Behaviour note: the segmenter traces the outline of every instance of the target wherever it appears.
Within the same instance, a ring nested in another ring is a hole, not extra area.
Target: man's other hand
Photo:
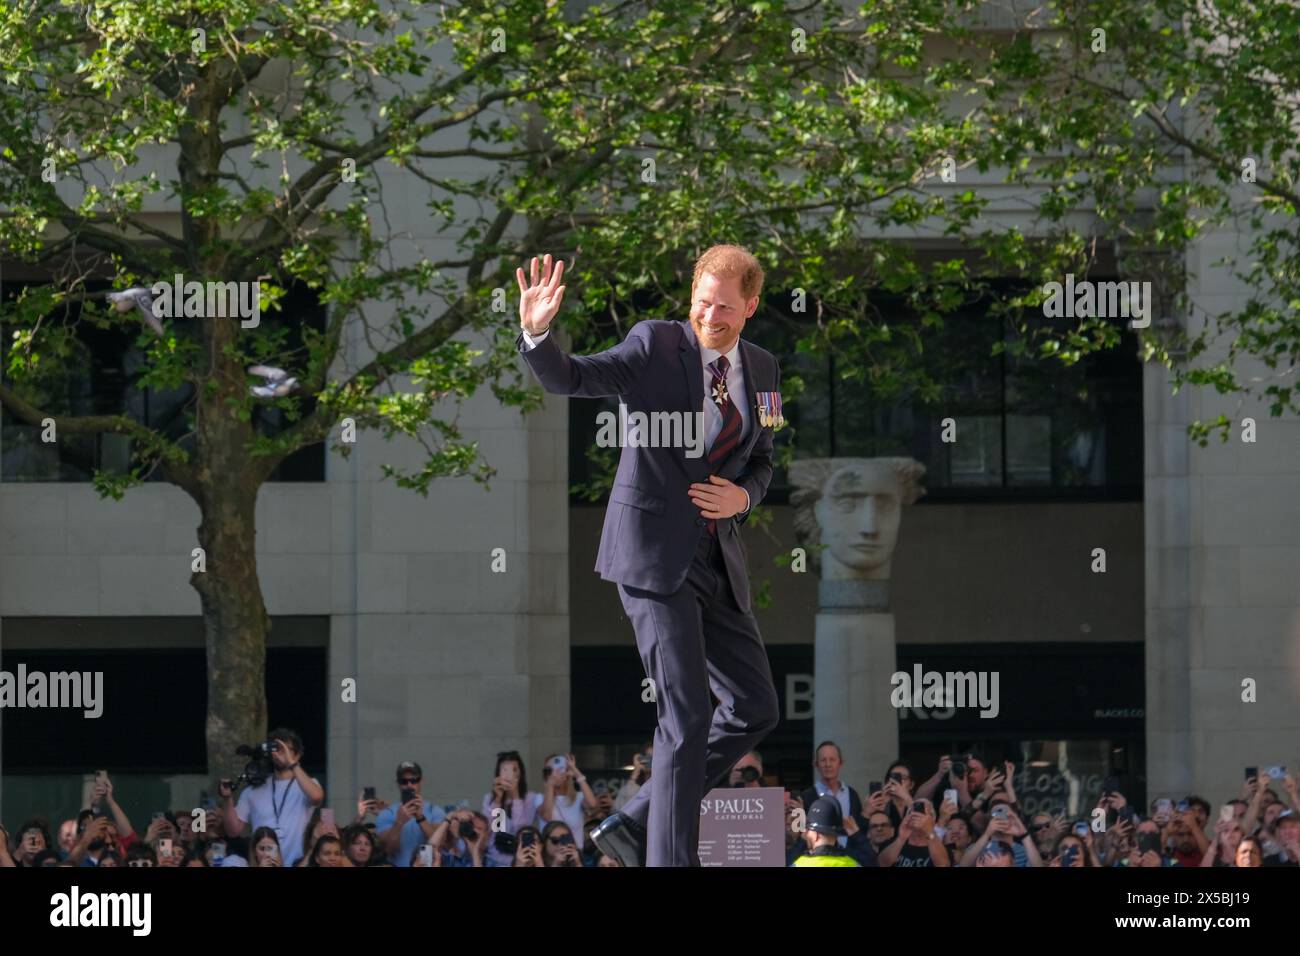
[[[704,518],[719,520],[729,518],[745,510],[748,504],[748,496],[744,489],[728,480],[711,474],[707,483],[693,483],[689,486],[688,493]]]

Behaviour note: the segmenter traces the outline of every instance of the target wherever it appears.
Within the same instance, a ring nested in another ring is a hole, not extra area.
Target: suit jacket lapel
[[[681,322],[683,332],[679,347],[679,354],[688,390],[689,400],[688,413],[702,413],[704,400],[703,371],[702,358],[693,328],[689,322]],[[687,465],[694,470],[697,481],[705,481],[708,473],[707,448],[699,458],[686,458]]]
[[[694,331],[689,322],[684,322],[682,339],[680,345],[679,354],[687,382],[690,411],[702,411],[704,398],[702,358]]]

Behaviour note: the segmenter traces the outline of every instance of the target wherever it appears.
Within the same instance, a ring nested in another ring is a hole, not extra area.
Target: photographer
[[[940,759],[935,773],[917,788],[916,796],[936,802],[942,798],[945,790],[954,789],[958,794],[958,808],[963,811],[970,805],[972,798],[970,788],[971,775],[969,769],[969,762],[973,760],[970,754],[949,755],[945,754]]]
[[[413,761],[403,761],[398,765],[395,776],[399,791],[399,803],[382,810],[375,820],[375,831],[379,847],[396,867],[409,867],[416,848],[433,837],[439,824],[445,820],[446,815],[442,808],[424,800],[422,796],[422,768]]]
[[[490,831],[486,819],[463,807],[453,811],[437,826],[428,842],[434,846],[437,859],[434,865],[450,867],[482,867],[486,865],[485,860],[487,841]]]
[[[302,836],[312,809],[324,801],[324,791],[318,781],[308,775],[301,765],[303,746],[298,733],[286,728],[279,728],[270,735],[270,755],[273,769],[270,778],[260,785],[243,789],[236,803],[233,797],[233,781],[222,779],[219,786],[225,833],[232,838],[240,836],[247,825],[255,831],[262,827],[271,827],[275,831],[284,855],[283,866],[293,866],[304,854]]]
[[[762,758],[758,751],[754,750],[749,752],[739,759],[729,773],[728,786],[732,788],[749,787],[762,787],[763,766]]]

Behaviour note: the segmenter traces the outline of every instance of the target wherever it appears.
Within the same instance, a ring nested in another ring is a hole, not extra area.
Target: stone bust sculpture
[[[794,460],[790,467],[790,480],[797,489],[790,498],[795,510],[794,526],[801,545],[808,549],[813,565],[820,570],[822,580],[888,580],[903,505],[914,504],[925,491],[919,483],[926,467],[909,457],[884,457],[880,458],[830,458]]]

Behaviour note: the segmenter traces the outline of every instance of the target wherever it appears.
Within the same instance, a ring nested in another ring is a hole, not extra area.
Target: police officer
[[[792,865],[796,867],[816,866],[859,867],[858,863],[838,844],[838,838],[845,833],[842,823],[842,812],[836,797],[826,796],[814,801],[808,813],[807,824],[808,832],[805,837],[811,845],[809,852],[798,858]]]

